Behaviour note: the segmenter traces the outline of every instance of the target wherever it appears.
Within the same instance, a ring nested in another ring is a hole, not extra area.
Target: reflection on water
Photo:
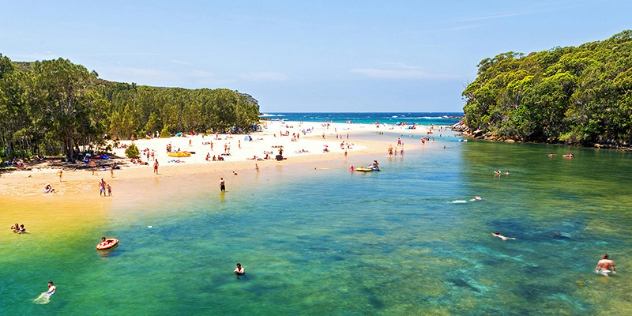
[[[355,156],[318,165],[329,170],[314,173],[311,165],[284,165],[240,174],[241,183],[226,183],[230,190],[224,194],[217,192],[217,180],[200,177],[177,177],[133,182],[122,191],[133,191],[134,186],[149,186],[148,193],[128,194],[95,211],[102,215],[97,221],[79,217],[81,228],[54,247],[43,247],[41,234],[31,240],[4,237],[0,249],[4,285],[0,289],[2,310],[9,306],[19,313],[100,314],[242,314],[263,315],[296,314],[406,315],[419,314],[626,314],[632,307],[629,298],[630,234],[630,154],[621,152],[573,148],[575,159],[563,159],[565,147],[473,142],[447,144],[439,142],[418,150],[407,150],[403,158]],[[38,293],[42,279],[55,279],[59,294],[46,306],[20,304]],[[601,253],[610,253],[620,273],[608,279],[593,272]],[[103,234],[122,240],[117,249],[94,256],[94,245]],[[383,171],[360,175],[348,172],[348,164],[361,165],[378,158]],[[248,274],[240,278],[231,273],[237,261],[243,264]],[[497,231],[516,240],[502,241],[489,233]],[[510,175],[493,176],[497,170],[512,170]],[[483,201],[470,202],[473,196],[483,196]],[[558,153],[558,158],[548,158],[548,152]],[[108,304],[93,304],[107,299]]]

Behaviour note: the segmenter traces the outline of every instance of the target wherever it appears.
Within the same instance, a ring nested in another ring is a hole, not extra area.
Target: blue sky
[[[157,1],[10,1],[0,5],[0,53],[16,61],[31,61],[62,57],[97,71],[102,79],[148,85],[193,88],[227,88],[249,93],[259,100],[262,112],[349,111],[461,111],[464,103],[460,96],[465,86],[476,78],[477,65],[480,60],[506,51],[527,52],[546,50],[558,46],[574,46],[591,41],[604,40],[623,30],[632,28],[632,1],[326,1]]]

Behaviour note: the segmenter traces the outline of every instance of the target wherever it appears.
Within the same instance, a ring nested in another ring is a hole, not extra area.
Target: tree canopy
[[[259,108],[256,100],[249,95],[226,89],[205,89],[161,88],[106,81],[98,78],[98,74],[64,59],[29,62],[13,62],[7,57],[0,54],[0,147],[0,158],[27,157],[34,155],[53,155],[62,154],[72,159],[82,146],[103,144],[105,133],[114,138],[124,139],[143,137],[148,134],[153,135],[157,132],[168,137],[171,133],[193,130],[199,132],[247,132],[252,130],[259,121]]]
[[[471,130],[478,130],[492,137],[529,141],[588,145],[606,143],[618,146],[629,146],[632,142],[632,31],[626,30],[604,41],[586,43],[576,47],[557,47],[547,51],[535,52],[525,55],[513,52],[504,53],[482,60],[478,66],[478,77],[462,92],[466,103],[464,107],[464,124]]]

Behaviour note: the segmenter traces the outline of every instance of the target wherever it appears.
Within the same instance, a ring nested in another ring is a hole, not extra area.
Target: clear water
[[[22,214],[28,214],[35,232],[21,237],[5,230],[0,247],[0,313],[32,315],[486,315],[569,315],[628,314],[632,313],[630,261],[632,211],[630,153],[538,145],[438,141],[419,150],[408,150],[403,157],[357,156],[344,160],[316,164],[281,165],[263,169],[261,173],[240,172],[240,183],[227,178],[228,193],[219,194],[216,179],[205,176],[130,181],[115,198],[89,205],[71,205],[56,210],[22,202],[0,202],[7,227]],[[617,265],[618,275],[608,278],[593,273],[601,253],[609,253]],[[365,164],[378,158],[384,171],[364,174],[347,172],[348,164]],[[46,306],[32,303],[52,278],[59,289]],[[117,237],[122,241],[116,250],[99,253],[93,248],[102,236]],[[246,276],[239,278],[231,273],[238,261],[246,268]],[[518,239],[504,242],[491,236],[492,230]],[[510,170],[510,176],[493,177],[495,169]],[[573,160],[560,157],[571,150],[577,155]],[[484,197],[481,202],[468,201],[476,195]],[[69,218],[49,214],[70,213]]]

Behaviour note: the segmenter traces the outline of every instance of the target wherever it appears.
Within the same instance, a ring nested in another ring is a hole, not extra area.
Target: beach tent
[[[252,137],[248,135],[244,137],[244,140],[248,141],[252,141]]]

